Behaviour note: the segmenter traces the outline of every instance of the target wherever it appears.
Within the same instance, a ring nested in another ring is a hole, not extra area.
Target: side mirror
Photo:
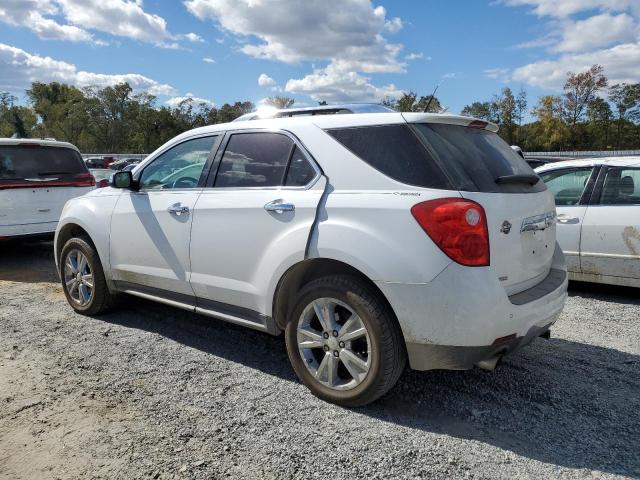
[[[109,182],[110,186],[114,188],[127,189],[136,189],[136,183],[133,178],[131,171],[117,171],[112,174]]]

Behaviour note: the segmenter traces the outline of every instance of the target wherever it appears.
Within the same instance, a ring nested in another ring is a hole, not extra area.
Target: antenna
[[[427,113],[430,106],[434,98],[435,94],[440,86],[440,83],[438,83],[435,88],[432,94],[431,95],[429,100],[423,112],[426,113]]]

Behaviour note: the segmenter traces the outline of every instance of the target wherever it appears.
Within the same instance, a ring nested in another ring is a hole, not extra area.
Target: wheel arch
[[[397,318],[391,304],[379,287],[366,275],[356,268],[342,261],[329,258],[310,258],[302,261],[292,266],[283,274],[278,283],[274,293],[272,307],[272,316],[278,328],[282,329],[286,328],[287,317],[295,301],[297,293],[308,283],[318,278],[333,275],[347,275],[357,278],[364,283],[379,297],[397,322]]]

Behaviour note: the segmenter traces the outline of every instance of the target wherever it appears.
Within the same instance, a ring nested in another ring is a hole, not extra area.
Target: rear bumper
[[[391,304],[399,321],[405,340],[411,368],[418,370],[441,369],[468,369],[481,362],[514,351],[530,342],[535,337],[545,333],[557,319],[563,308],[567,297],[567,283],[566,266],[560,249],[556,244],[551,273],[544,281],[528,290],[509,297],[491,268],[469,268],[452,263],[431,282],[424,284],[377,283]]]

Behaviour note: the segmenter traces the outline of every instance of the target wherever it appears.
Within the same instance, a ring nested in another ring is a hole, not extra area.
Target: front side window
[[[275,133],[257,132],[255,133],[241,133],[233,134],[229,140],[219,167],[214,186],[218,188],[231,187],[270,187],[283,185],[288,162],[294,145],[291,139],[284,135]]]
[[[600,203],[604,205],[635,205],[640,204],[640,168],[609,167],[607,171],[601,195]]]
[[[578,205],[594,168],[589,167],[587,168],[581,168],[554,170],[539,173],[539,175],[552,193],[553,193],[556,206],[573,206]]]
[[[159,156],[149,165],[144,170],[140,178],[140,188],[154,190],[196,188],[198,184],[209,155],[217,139],[217,136],[208,136],[185,141],[173,147]]]

